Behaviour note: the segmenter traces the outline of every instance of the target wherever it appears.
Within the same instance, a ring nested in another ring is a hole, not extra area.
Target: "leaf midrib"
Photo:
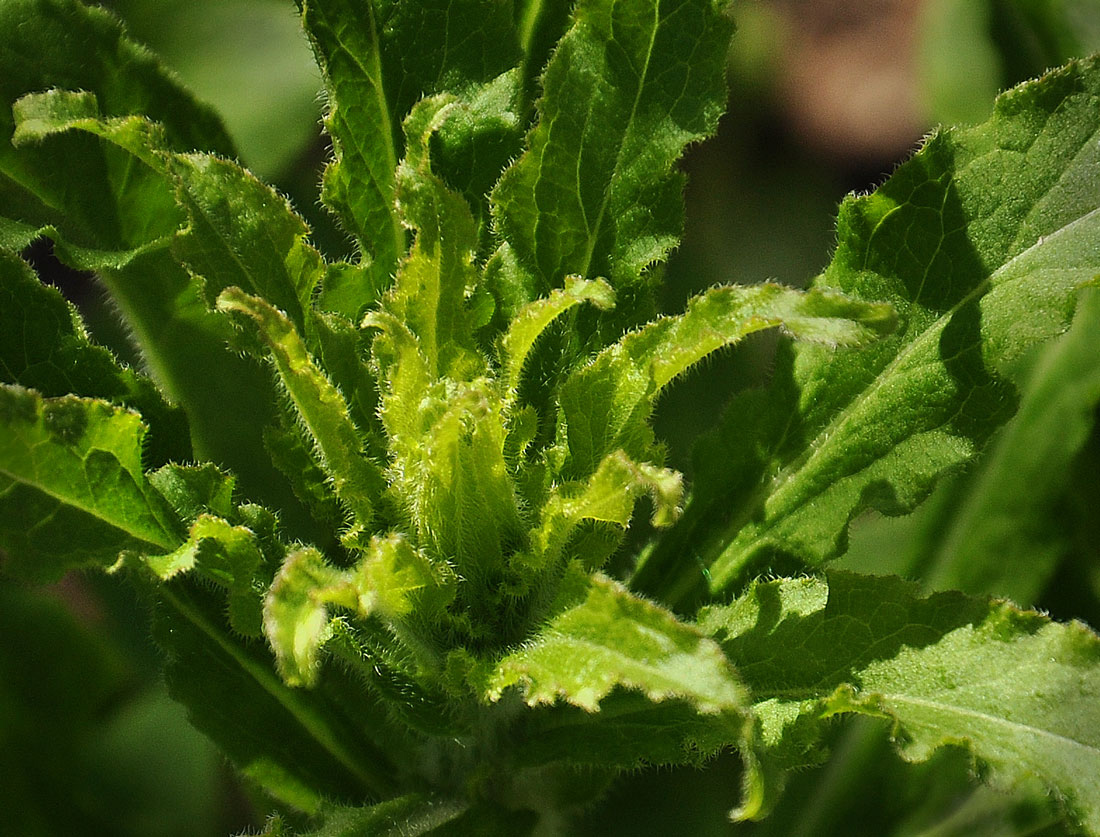
[[[335,734],[313,710],[309,693],[296,692],[286,685],[269,669],[263,666],[243,652],[212,625],[199,609],[174,592],[170,585],[161,585],[159,592],[177,611],[239,665],[241,669],[291,715],[312,738],[367,789],[384,794],[391,789],[391,780],[379,771],[372,771],[349,751]]]
[[[892,705],[906,704],[933,710],[945,715],[955,715],[979,719],[1014,731],[1021,735],[1044,738],[1083,750],[1100,760],[1100,746],[1080,741],[1058,732],[956,704],[909,695],[869,689],[862,692],[862,696],[884,699],[887,710],[904,725],[909,725],[909,721],[893,712]],[[815,702],[823,699],[820,692],[812,689],[799,688],[795,689],[773,689],[758,695],[752,706],[754,713],[763,702],[777,700],[785,702]],[[936,728],[942,730],[942,725]]]

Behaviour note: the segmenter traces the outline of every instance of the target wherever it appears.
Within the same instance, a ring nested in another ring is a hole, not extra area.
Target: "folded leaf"
[[[539,337],[554,320],[573,307],[583,302],[589,302],[602,309],[613,307],[614,301],[614,291],[604,280],[587,280],[574,276],[566,276],[564,288],[555,288],[548,296],[530,303],[519,310],[512,319],[501,341],[500,349],[505,381],[511,391],[519,387],[525,361]]]
[[[853,355],[800,346],[791,371],[780,370],[774,399],[764,409],[773,425],[757,443],[762,450],[747,468],[695,486],[701,514],[720,511],[721,531],[696,543],[717,592],[744,581],[756,562],[777,549],[816,565],[843,551],[848,521],[868,505],[893,514],[907,511],[926,496],[938,477],[971,458],[1015,409],[1012,364],[1027,348],[1067,328],[1078,290],[1100,275],[1100,262],[1093,244],[1100,233],[1100,190],[1094,186],[1100,165],[1100,61],[1079,61],[1001,96],[991,121],[978,128],[938,132],[873,195],[847,198],[840,212],[838,249],[831,265],[814,286],[892,303],[904,325],[895,337]],[[722,436],[744,440],[754,419],[735,403]]]
[[[357,526],[364,527],[369,524],[373,515],[373,502],[381,488],[381,476],[376,467],[363,455],[361,438],[348,413],[346,402],[309,355],[301,338],[285,315],[260,298],[248,295],[238,288],[229,288],[218,297],[218,310],[245,314],[254,322],[260,336],[270,350],[280,379],[290,396],[306,429],[317,447],[320,464],[332,479],[336,495],[353,515]]]
[[[417,338],[421,350],[434,376],[448,375],[458,380],[471,377],[482,371],[484,363],[473,349],[473,336],[466,310],[466,295],[478,282],[478,273],[473,262],[477,244],[477,229],[469,207],[462,197],[447,187],[432,171],[429,148],[432,135],[437,131],[450,105],[450,97],[440,96],[420,101],[404,124],[408,139],[406,156],[397,170],[396,195],[402,220],[416,231],[415,242],[407,258],[402,261],[394,285],[384,298],[383,308],[402,321]]]
[[[682,316],[662,318],[624,337],[566,379],[560,398],[570,456],[565,471],[574,480],[591,474],[602,457],[620,447],[631,457],[642,460],[654,459],[652,431],[647,424],[656,398],[665,386],[705,356],[754,332],[778,326],[799,338],[833,346],[859,344],[895,328],[893,313],[888,305],[861,303],[836,294],[813,292],[808,294],[776,285],[716,288],[692,300]]]
[[[146,481],[141,466],[141,445],[145,430],[138,414],[99,401],[68,396],[45,399],[32,391],[0,383],[0,543],[9,555],[9,570],[38,581],[55,580],[70,568],[87,565],[110,566],[125,552],[152,554],[174,549],[183,537],[168,505]]]
[[[1091,835],[1100,832],[1100,638],[1080,623],[1060,624],[1002,602],[971,599],[955,592],[923,598],[915,586],[899,580],[831,572],[828,577],[756,583],[731,605],[705,609],[698,618],[701,629],[718,640],[752,693],[766,759],[785,770],[821,760],[820,742],[828,716],[851,711],[889,718],[905,758],[925,761],[939,746],[962,745],[975,754],[986,780],[1005,788],[1038,776]]]
[[[288,555],[267,596],[264,606],[264,631],[275,652],[281,676],[291,686],[311,685],[316,682],[320,667],[319,650],[331,634],[328,605],[334,602],[354,609],[356,597],[348,574],[330,566],[315,548],[301,548]]]
[[[540,526],[532,532],[532,542],[539,568],[556,567],[571,537],[584,521],[612,523],[624,530],[629,525],[638,496],[648,491],[653,497],[653,523],[658,526],[670,526],[678,513],[683,490],[681,474],[645,463],[635,463],[620,451],[606,457],[588,481],[583,484],[565,484],[556,486],[543,506]],[[589,570],[597,568],[596,556],[585,555],[584,559]]]

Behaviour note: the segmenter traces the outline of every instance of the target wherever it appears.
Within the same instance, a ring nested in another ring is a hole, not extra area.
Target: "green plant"
[[[1017,794],[1000,802],[972,794],[981,813],[1040,809],[1039,821],[1100,835],[1100,639],[1087,627],[963,592],[927,594],[901,579],[823,568],[846,552],[849,524],[860,512],[910,513],[944,476],[973,461],[1015,411],[1030,370],[1028,349],[1068,329],[1078,297],[1100,272],[1100,61],[1079,60],[1002,96],[986,125],[938,132],[875,193],[844,201],[833,262],[806,292],[770,284],[710,289],[677,316],[655,317],[660,266],[681,234],[682,149],[712,133],[727,98],[723,71],[732,23],[716,0],[583,0],[577,3],[302,1],[302,17],[324,71],[333,154],[322,195],[360,249],[354,262],[326,261],[288,203],[238,165],[221,126],[103,13],[65,0],[6,0],[0,7],[1,146],[0,151],[0,536],[7,576],[42,583],[87,566],[127,576],[148,598],[172,693],[276,810],[268,834],[563,833],[623,775],[646,765],[706,765],[723,752],[739,756],[740,821],[765,818],[792,772],[824,761],[837,715],[882,717],[907,760],[970,765],[987,785]],[[759,330],[786,333],[770,388],[740,393],[703,441],[688,496],[649,426],[661,390],[701,360]],[[45,235],[65,263],[98,274],[140,349],[140,372],[90,341],[75,311],[17,255]],[[1044,362],[1069,381],[1085,373],[1091,332],[1074,331]],[[1055,388],[1082,423],[1100,394],[1093,384]],[[987,523],[1004,502],[975,482],[953,490],[995,508],[970,519]],[[937,554],[940,521],[912,539],[919,563]],[[637,503],[647,497],[652,526],[623,545]],[[982,555],[963,566],[946,553],[947,578],[981,572]],[[1095,328],[1096,296],[1082,297],[1081,328]],[[1064,461],[1082,444],[1088,427],[1057,445]],[[1023,455],[1033,443],[997,437],[998,450]],[[1028,426],[1056,436],[1034,409]]]

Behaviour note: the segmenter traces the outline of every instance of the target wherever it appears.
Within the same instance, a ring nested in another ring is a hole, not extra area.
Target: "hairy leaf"
[[[373,498],[377,497],[382,479],[376,468],[362,453],[363,444],[342,395],[325,376],[310,356],[301,338],[285,315],[260,298],[246,294],[238,288],[228,288],[218,298],[218,310],[243,314],[251,318],[270,351],[281,381],[286,388],[310,436],[316,444],[321,465],[332,479],[335,492],[352,514],[358,527],[367,527],[373,515]]]
[[[604,280],[587,280],[573,276],[566,276],[564,288],[556,288],[546,297],[532,302],[520,309],[512,319],[500,345],[505,382],[511,391],[519,387],[525,361],[538,339],[552,322],[574,306],[584,302],[589,302],[600,308],[611,308],[614,303],[614,292]]]
[[[69,568],[86,565],[111,566],[125,550],[150,555],[174,549],[182,539],[170,509],[144,478],[141,461],[141,444],[144,428],[137,414],[100,401],[67,396],[45,399],[32,391],[0,383],[0,536],[14,572],[39,581],[58,579]]]
[[[370,261],[371,283],[363,295],[361,305],[374,301],[386,287],[406,249],[405,234],[395,207],[395,170],[404,150],[399,126],[420,98],[445,91],[459,91],[471,84],[487,82],[511,68],[517,55],[510,11],[505,3],[438,0],[427,2],[380,2],[376,0],[301,0],[303,20],[325,75],[329,103],[326,126],[333,138],[335,158],[325,173],[324,200],[339,213]]]
[[[748,697],[737,674],[711,642],[658,606],[635,597],[618,584],[602,576],[589,576],[574,567],[567,572],[554,613],[538,633],[522,647],[505,655],[494,667],[485,685],[485,697],[496,701],[507,687],[521,686],[527,704],[554,703],[558,698],[591,712],[598,711],[601,701],[617,686],[642,691],[651,701],[685,698],[701,713],[741,712]]]
[[[1089,436],[1100,395],[1100,368],[1095,359],[1095,333],[1100,324],[1100,296],[1095,290],[1084,291],[1073,326],[1065,336],[1047,346],[1027,364],[1019,412],[992,441],[987,453],[962,475],[939,486],[930,499],[909,517],[866,520],[853,530],[852,546],[843,562],[852,570],[881,558],[882,543],[894,544],[891,557],[902,575],[921,578],[930,589],[958,589],[970,593],[1002,596],[1027,605],[1034,604],[1069,547],[1069,534],[1062,508],[1067,501],[1064,477]]]
[[[217,600],[179,579],[160,589],[155,625],[155,638],[169,655],[166,674],[171,694],[189,707],[192,723],[215,740],[243,773],[283,803],[302,811],[317,812],[324,801],[340,800],[350,804],[366,795],[383,796],[392,793],[394,770],[372,739],[382,720],[348,715],[328,690],[306,693],[290,688],[276,673],[270,653],[259,643],[242,641],[225,623]]]
[[[973,599],[954,593],[921,597],[914,585],[894,579],[831,573],[828,577],[755,583],[734,604],[704,609],[698,622],[703,631],[718,640],[751,690],[766,758],[784,769],[816,762],[827,717],[853,711],[892,719],[895,738],[907,759],[924,760],[945,744],[967,746],[995,784],[1005,788],[1038,776],[1092,833],[1100,833],[1100,734],[1100,638],[1080,623],[1058,624],[1003,602]]]
[[[23,95],[56,87],[94,92],[105,116],[143,114],[164,125],[167,142],[176,151],[206,150],[232,157],[234,147],[215,113],[197,102],[149,52],[126,37],[119,22],[102,9],[67,0],[9,0],[0,11],[0,117],[0,214],[10,217],[18,207],[20,219],[37,226],[56,221],[58,203],[43,199],[28,181],[59,183],[52,173],[58,159],[49,153],[16,155],[7,143],[15,126],[8,106]],[[104,213],[102,195],[110,191],[103,180],[106,173],[100,165],[81,167],[81,182],[70,181],[67,187],[66,215],[96,230],[112,223],[112,213]]]
[[[678,473],[645,463],[635,463],[620,451],[607,456],[587,482],[579,485],[566,483],[555,487],[543,507],[540,525],[531,535],[540,567],[556,566],[571,538],[584,521],[611,523],[625,530],[630,523],[637,497],[648,491],[653,497],[653,524],[659,526],[671,525],[678,513],[683,490],[682,479]],[[587,568],[596,569],[604,555],[584,555]]]
[[[137,410],[151,428],[144,450],[146,463],[161,464],[170,459],[183,460],[191,457],[185,413],[177,406],[169,406],[150,380],[121,364],[109,351],[90,340],[76,311],[56,290],[41,283],[25,263],[10,254],[0,252],[0,380],[35,390],[44,396],[55,397],[71,393],[104,399]]]
[[[314,280],[300,239],[301,223],[281,199],[233,166],[211,157],[176,154],[167,150],[166,131],[140,117],[100,119],[98,98],[91,93],[53,92],[25,96],[18,105],[20,147],[11,149],[12,166],[20,166],[22,184],[60,211],[41,218],[45,225],[8,224],[9,246],[24,246],[39,233],[53,237],[59,257],[73,266],[96,271],[111,293],[141,349],[143,361],[158,384],[187,411],[195,453],[232,467],[253,496],[283,509],[286,524],[302,535],[311,532],[287,487],[267,461],[262,442],[262,428],[273,417],[275,392],[268,375],[226,348],[234,332],[222,318],[210,313],[203,285],[190,272],[184,253],[200,262],[216,252],[224,273],[270,293],[294,310]],[[23,164],[40,157],[49,158],[51,167],[105,173],[102,183],[89,175],[59,192],[51,175],[29,172]],[[216,197],[224,171],[238,172],[229,181],[245,189],[245,199]],[[231,215],[252,219],[252,224],[228,230]],[[213,160],[211,172],[191,163]],[[281,271],[267,269],[284,258],[287,266]],[[187,215],[185,204],[199,220]],[[271,223],[272,239],[264,229]]]
[[[565,472],[572,478],[582,478],[593,472],[602,457],[620,447],[638,460],[652,458],[653,439],[648,420],[659,392],[679,375],[713,351],[735,343],[752,332],[779,326],[799,338],[832,346],[857,344],[892,330],[896,324],[890,306],[858,302],[836,294],[820,292],[803,293],[776,285],[716,288],[692,300],[683,315],[660,319],[628,335],[569,376],[562,388],[561,399],[570,460]]]
[[[683,177],[671,169],[685,146],[712,133],[725,101],[724,59],[731,26],[713,0],[693,0],[689,2],[582,0],[573,9],[573,25],[557,46],[543,76],[538,122],[528,139],[529,150],[509,169],[493,193],[494,211],[503,236],[523,267],[537,277],[537,293],[561,286],[567,274],[590,279],[605,275],[617,289],[638,282],[648,266],[664,259],[681,234]],[[542,12],[529,8],[525,13],[529,30]]]
[[[700,534],[695,543],[717,592],[744,581],[755,560],[778,548],[816,565],[843,551],[848,520],[869,505],[891,514],[907,511],[927,495],[937,478],[971,458],[1016,408],[1011,365],[1029,346],[1062,332],[1068,325],[1078,290],[1100,274],[1096,243],[1100,227],[1100,109],[1100,62],[1080,61],[1001,96],[991,121],[974,129],[940,131],[875,194],[847,199],[840,212],[838,248],[831,265],[814,286],[892,303],[905,326],[894,337],[858,353],[837,353],[800,346],[786,385],[783,369],[769,404],[749,410],[735,402],[721,436],[726,440],[756,438],[760,451],[736,473],[715,467],[717,480],[695,486],[700,508],[684,513],[687,527],[720,524],[716,534]],[[762,412],[767,415],[762,434],[753,427]],[[668,552],[656,564],[678,560]]]

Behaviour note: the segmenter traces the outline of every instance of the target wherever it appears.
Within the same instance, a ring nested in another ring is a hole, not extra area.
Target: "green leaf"
[[[602,576],[592,576],[572,566],[563,581],[552,615],[538,632],[522,647],[508,653],[493,666],[483,690],[488,700],[498,700],[508,687],[520,686],[526,702],[531,706],[562,700],[593,713],[614,687],[640,690],[651,702],[679,698],[690,701],[699,713],[742,712],[748,696],[736,672],[713,643],[657,605],[632,596],[624,587]]]
[[[153,554],[174,549],[181,540],[177,524],[163,500],[146,482],[140,461],[144,428],[137,414],[99,401],[68,396],[46,399],[31,391],[3,384],[0,391],[0,540],[10,557],[9,569],[37,581],[55,580],[70,568],[92,564],[108,568],[126,551]]]
[[[560,397],[570,459],[565,471],[574,480],[591,474],[605,455],[621,447],[632,458],[643,460],[654,458],[652,431],[647,424],[656,398],[668,383],[707,355],[756,331],[779,326],[795,337],[832,346],[860,344],[895,328],[893,313],[888,305],[862,303],[837,294],[816,291],[807,294],[776,285],[716,288],[691,300],[684,315],[660,319],[624,337],[567,378]]]
[[[260,637],[262,625],[262,602],[270,574],[265,578],[260,571],[265,559],[255,534],[246,526],[234,526],[224,519],[210,515],[201,515],[192,523],[187,542],[169,555],[147,557],[145,563],[161,580],[167,580],[180,572],[195,571],[229,590],[228,610],[230,622],[234,630],[247,637]]]
[[[251,318],[270,351],[281,381],[286,388],[308,433],[316,445],[321,466],[332,479],[335,493],[354,516],[355,524],[360,527],[368,527],[373,515],[373,499],[379,495],[381,476],[376,467],[362,455],[362,440],[348,413],[348,409],[342,395],[331,383],[310,356],[301,338],[285,315],[260,298],[246,294],[238,288],[229,288],[220,295],[217,302],[219,311],[239,313]]]
[[[899,580],[830,572],[829,577],[755,583],[731,605],[705,609],[698,618],[701,629],[719,641],[752,693],[766,759],[782,770],[820,761],[820,741],[828,716],[852,711],[891,719],[895,737],[906,759],[924,761],[946,744],[966,746],[976,757],[986,781],[1004,789],[1038,776],[1089,834],[1100,833],[1100,734],[1100,638],[1080,623],[1058,624],[1004,602],[970,599],[955,592],[922,597],[914,585]]]
[[[57,87],[90,91],[97,96],[103,115],[122,116],[141,113],[164,125],[167,144],[176,151],[205,150],[232,157],[234,148],[218,117],[207,107],[198,103],[149,52],[126,37],[119,22],[101,8],[83,5],[73,0],[9,0],[0,12],[0,138],[0,214],[40,225],[57,220],[49,201],[43,202],[27,184],[27,180],[61,182],[56,179],[57,158],[47,152],[14,154],[7,142],[14,128],[9,106],[24,94]],[[109,222],[111,213],[104,213],[101,195],[106,194],[100,166],[81,168],[81,179],[67,182],[68,204],[95,229],[96,219]]]
[[[318,550],[307,547],[296,550],[288,555],[273,584],[264,604],[264,631],[274,649],[282,678],[291,686],[311,685],[316,683],[320,665],[319,651],[331,634],[328,605],[334,603],[355,608],[356,597],[348,574],[330,566]]]
[[[607,456],[586,483],[578,485],[566,483],[555,487],[543,506],[540,524],[532,533],[532,542],[540,567],[556,567],[570,539],[584,521],[611,523],[625,530],[631,520],[635,504],[640,495],[648,491],[653,497],[653,522],[655,526],[668,526],[676,519],[683,490],[681,474],[648,464],[633,462],[620,451]],[[591,555],[585,555],[584,559],[588,569],[596,569],[599,562]]]
[[[41,283],[24,262],[0,251],[0,380],[33,389],[45,396],[55,397],[71,393],[103,399],[137,410],[151,427],[145,447],[146,461],[158,464],[170,459],[185,460],[191,457],[186,418],[180,407],[169,406],[149,380],[119,363],[108,350],[91,342],[75,309],[55,289]]]
[[[701,503],[724,509],[721,528],[697,545],[717,592],[742,582],[757,562],[776,549],[816,565],[843,552],[848,521],[868,505],[894,515],[914,508],[941,475],[972,458],[1015,409],[1012,363],[1029,347],[1067,328],[1078,291],[1100,275],[1095,242],[1100,232],[1100,191],[1094,187],[1100,167],[1100,61],[1079,61],[1001,96],[991,121],[977,128],[939,132],[875,194],[847,199],[841,208],[837,255],[814,286],[892,303],[905,325],[895,337],[857,353],[835,353],[802,345],[792,370],[794,388],[781,382],[767,412],[779,426],[757,442],[762,451],[748,473],[728,474],[716,484],[696,487]],[[751,418],[735,403],[724,437],[744,439]],[[730,494],[732,484],[748,490]]]
[[[307,693],[289,687],[277,674],[270,653],[261,643],[242,640],[224,621],[220,596],[204,592],[183,578],[158,588],[154,627],[156,641],[168,654],[166,675],[172,696],[189,707],[191,723],[215,740],[242,773],[284,804],[309,813],[317,812],[324,802],[339,801],[349,804],[367,797],[383,798],[394,793],[394,768],[371,739],[381,722],[374,718],[351,716],[333,696],[336,682]]]
[[[383,308],[405,324],[414,335],[434,377],[448,375],[458,380],[470,378],[482,371],[485,364],[473,349],[473,336],[466,310],[465,298],[468,290],[477,284],[478,274],[473,262],[477,244],[477,229],[469,207],[461,196],[449,189],[432,171],[429,150],[430,137],[437,131],[452,102],[447,96],[437,96],[418,103],[404,124],[408,139],[407,154],[397,171],[397,197],[399,209],[404,222],[416,231],[415,242],[407,258],[402,261],[395,283],[383,300]]]
[[[271,821],[260,837],[335,837],[353,834],[371,835],[375,837],[417,837],[425,834],[438,833],[440,827],[457,819],[468,809],[466,804],[456,800],[441,799],[423,794],[411,794],[373,805],[358,808],[327,806],[320,814],[323,823],[320,827],[303,832],[288,831],[279,819]]]
[[[638,282],[648,267],[664,259],[681,234],[683,176],[671,170],[686,145],[712,134],[727,97],[724,72],[731,26],[714,0],[691,0],[687,2],[583,0],[574,7],[572,28],[560,41],[543,75],[538,124],[528,138],[529,151],[505,174],[493,195],[494,213],[503,236],[520,263],[537,277],[539,294],[561,285],[565,276],[608,277],[616,289]],[[527,8],[527,20],[541,12]]]
[[[1100,368],[1095,359],[1095,335],[1100,323],[1100,294],[1088,289],[1082,295],[1073,326],[1067,334],[1047,346],[1027,363],[1019,412],[992,441],[987,452],[966,473],[939,486],[930,499],[907,518],[867,521],[853,529],[852,546],[843,561],[850,570],[874,562],[877,556],[876,534],[900,546],[892,551],[903,575],[920,578],[930,589],[957,589],[970,593],[1002,596],[1028,606],[1035,603],[1068,549],[1070,536],[1059,508],[1067,501],[1064,477],[1088,439],[1100,397]],[[906,526],[903,537],[897,525]]]
[[[518,55],[508,4],[442,0],[426,2],[380,2],[376,0],[301,0],[303,20],[324,73],[329,102],[326,126],[333,139],[335,159],[326,171],[323,198],[336,210],[370,261],[372,290],[362,302],[368,302],[386,288],[406,248],[404,231],[395,208],[395,170],[404,150],[399,127],[420,98],[447,91],[458,92],[472,84],[488,82],[512,67]],[[468,150],[467,142],[451,142]]]
[[[556,762],[579,766],[632,770],[655,765],[702,765],[722,750],[743,741],[751,735],[751,720],[737,713],[701,714],[690,700],[664,699],[657,704],[638,692],[618,690],[611,693],[600,702],[599,711],[594,714],[577,707],[559,705],[527,718],[523,731],[523,746],[515,756],[521,766],[543,765]]]
[[[456,385],[433,392],[425,399],[434,412],[426,417],[424,429],[409,458],[396,462],[399,469],[392,487],[409,509],[420,544],[435,561],[452,561],[460,574],[475,582],[481,594],[488,595],[499,583],[507,556],[518,545],[523,545],[525,528],[504,453],[505,436],[501,401],[495,390],[482,380],[466,386]]]
[[[447,571],[446,565],[433,565],[402,536],[395,534],[384,538],[374,538],[355,569],[354,583],[358,599],[359,612],[364,615],[378,614],[391,623],[398,622],[412,614],[418,621],[438,619],[454,596],[454,578]]]
[[[12,150],[13,165],[45,155],[50,159],[49,172],[76,170],[89,173],[59,190],[52,176],[24,172],[22,183],[60,211],[45,215],[48,225],[7,224],[9,235],[21,235],[25,243],[40,231],[54,239],[59,256],[70,265],[98,272],[141,348],[143,360],[161,388],[187,411],[195,454],[232,468],[252,496],[283,510],[286,525],[304,537],[313,532],[288,487],[266,459],[261,431],[274,415],[275,391],[268,375],[226,347],[234,332],[225,319],[210,312],[202,285],[181,261],[185,252],[199,261],[220,252],[230,275],[245,278],[295,309],[312,279],[293,280],[311,264],[297,234],[301,223],[274,194],[242,174],[234,183],[252,188],[247,206],[235,205],[243,218],[254,217],[254,224],[233,232],[223,226],[230,221],[214,196],[223,163],[216,163],[207,183],[198,161],[216,159],[174,154],[167,150],[164,130],[141,118],[98,119],[98,102],[90,93],[53,92],[26,96],[19,103],[21,147]],[[272,243],[287,248],[285,269],[270,271]],[[209,208],[211,216],[190,224],[181,202],[200,215]],[[265,239],[264,223],[271,223],[275,239]],[[264,267],[263,275],[242,266],[252,263]],[[192,198],[188,198],[188,177],[194,177]],[[102,171],[102,182],[92,175]]]
[[[614,306],[614,291],[604,280],[587,280],[574,276],[566,276],[564,288],[556,288],[546,297],[533,301],[517,311],[501,340],[500,349],[504,380],[510,390],[518,389],[526,360],[538,339],[553,321],[576,305],[587,301],[602,310]]]
[[[17,148],[58,133],[77,130],[100,136],[133,157],[165,181],[164,190],[172,189],[191,226],[174,242],[176,257],[203,281],[206,298],[210,304],[225,287],[238,286],[261,295],[287,312],[300,330],[304,327],[304,314],[321,273],[320,256],[303,241],[309,230],[287,201],[236,164],[208,154],[170,154],[161,128],[139,117],[100,121],[98,104],[93,94],[55,90],[23,97],[12,106],[17,125],[12,141]],[[143,195],[120,190],[120,199],[142,203]]]

